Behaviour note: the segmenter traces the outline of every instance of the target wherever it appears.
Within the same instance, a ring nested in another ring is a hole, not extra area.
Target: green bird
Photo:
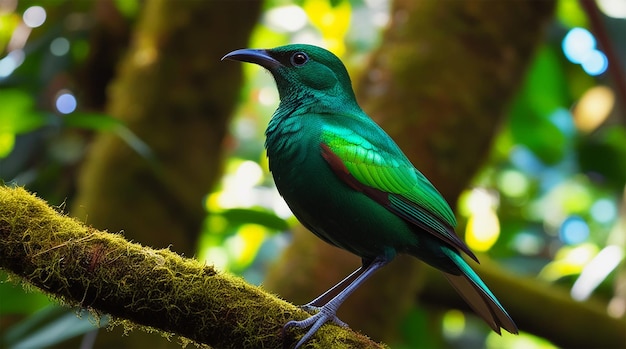
[[[362,266],[328,291],[304,306],[315,315],[304,320],[287,322],[284,328],[310,328],[295,346],[300,347],[326,322],[331,321],[341,326],[348,326],[336,316],[337,309],[366,279],[401,253],[409,254],[442,271],[453,286],[473,309],[498,334],[502,328],[511,333],[519,332],[514,322],[493,294],[461,256],[461,251],[477,262],[477,258],[455,233],[456,218],[446,201],[422,173],[416,169],[388,134],[371,119],[357,104],[348,73],[340,59],[325,49],[311,45],[297,44],[262,50],[241,49],[229,53],[222,58],[258,64],[268,70],[274,77],[280,96],[280,103],[267,128],[265,145],[271,172],[278,190],[298,220],[313,233],[326,242],[351,252],[362,259]]]

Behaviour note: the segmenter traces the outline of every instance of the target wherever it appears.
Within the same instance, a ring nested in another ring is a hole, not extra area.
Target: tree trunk
[[[122,62],[116,77],[109,89],[108,113],[120,120],[150,148],[140,155],[116,134],[100,134],[93,143],[80,175],[77,197],[73,206],[73,214],[84,219],[93,226],[114,231],[124,230],[128,237],[156,247],[172,246],[173,250],[191,255],[205,213],[202,203],[203,197],[212,187],[221,174],[221,151],[229,119],[236,104],[241,82],[241,66],[221,64],[220,59],[227,51],[244,46],[259,14],[260,1],[246,2],[246,6],[230,1],[194,1],[174,2],[157,0],[146,3],[134,34],[132,47]]]
[[[116,76],[108,89],[107,112],[124,123],[150,149],[132,148],[118,134],[104,133],[97,136],[81,169],[76,197],[72,206],[72,214],[95,227],[115,232],[122,230],[127,238],[155,247],[171,246],[172,250],[191,256],[195,254],[195,244],[204,217],[203,198],[221,176],[221,155],[230,117],[237,103],[242,80],[241,65],[220,63],[220,59],[226,52],[245,46],[260,13],[261,1],[246,1],[244,6],[238,1],[176,1],[154,0],[145,2],[132,37],[131,46],[120,65]],[[146,347],[157,348],[180,347],[179,343],[166,341],[159,336],[139,332],[123,338],[121,329],[111,333],[104,331],[98,336],[96,347]]]

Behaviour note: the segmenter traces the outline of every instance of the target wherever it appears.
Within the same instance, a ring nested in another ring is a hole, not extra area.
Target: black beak
[[[227,59],[257,64],[269,70],[271,70],[281,65],[279,61],[270,56],[269,52],[267,50],[257,49],[259,50],[251,49],[239,49],[231,52],[225,55],[221,60]]]

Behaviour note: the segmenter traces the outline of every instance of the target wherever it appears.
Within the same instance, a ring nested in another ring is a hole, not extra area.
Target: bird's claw
[[[302,307],[307,311],[312,310],[319,310],[317,313],[306,319],[299,321],[292,320],[286,323],[283,327],[283,338],[286,331],[287,330],[292,327],[305,328],[309,328],[306,334],[299,340],[294,349],[297,349],[310,339],[323,324],[330,321],[341,327],[348,327],[348,325],[337,317],[333,311],[320,307],[306,305]]]

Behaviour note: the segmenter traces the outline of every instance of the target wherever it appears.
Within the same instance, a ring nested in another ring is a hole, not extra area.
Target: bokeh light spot
[[[0,78],[5,78],[12,74],[14,70],[18,68],[23,62],[25,58],[24,50],[15,50],[8,53],[6,57],[0,59]]]
[[[574,63],[582,63],[587,57],[591,51],[595,49],[596,41],[593,35],[588,30],[578,27],[570,30],[565,36],[562,42],[562,48],[567,59]]]
[[[604,53],[598,50],[592,50],[589,54],[584,60],[581,64],[584,71],[588,74],[592,76],[596,76],[602,74],[607,70],[608,66],[608,60]]]
[[[509,156],[511,163],[522,171],[531,175],[536,175],[543,171],[545,167],[544,165],[537,157],[533,152],[526,147],[522,145],[516,145],[510,150]]]
[[[279,97],[276,88],[273,86],[269,87],[264,87],[259,90],[258,99],[261,104],[267,106],[271,106],[277,104]]]
[[[614,106],[615,102],[615,96],[612,90],[605,86],[595,86],[585,92],[573,110],[574,120],[576,127],[582,131],[586,132],[590,132],[594,130],[606,120]]]
[[[583,242],[589,237],[590,231],[588,224],[579,216],[570,216],[562,223],[559,234],[561,240],[565,243],[571,245],[575,244],[579,244]]]
[[[620,0],[596,0],[597,5],[603,13],[609,17],[622,19],[626,19],[626,1]]]
[[[73,94],[69,92],[60,93],[56,99],[55,104],[56,108],[60,113],[65,114],[69,114],[76,110],[77,105],[77,101]]]
[[[468,221],[466,229],[466,241],[468,246],[475,251],[483,252],[489,250],[495,243],[498,239],[500,234],[500,227],[499,220],[496,214],[493,210],[489,209],[489,210],[479,212],[471,216]]]
[[[450,310],[445,313],[442,320],[443,329],[443,333],[445,337],[453,339],[458,337],[462,335],[465,328],[465,317],[464,313],[458,310]]]
[[[591,76],[596,76],[605,72],[608,66],[608,60],[604,53],[596,49],[596,39],[589,31],[583,28],[577,27],[570,30],[565,36],[562,42],[562,47],[565,57],[573,63],[581,64],[584,71]]]
[[[254,161],[247,160],[242,162],[235,172],[236,180],[238,184],[248,187],[252,187],[257,184],[262,180],[263,176],[263,172],[260,166]]]
[[[267,11],[264,18],[267,25],[274,30],[281,32],[294,32],[300,30],[306,25],[308,20],[307,15],[301,7],[294,5],[289,5],[285,6],[277,7]]]
[[[218,246],[213,246],[206,249],[205,254],[206,254],[204,259],[207,264],[211,265],[218,270],[223,271],[227,270],[229,262],[229,258],[228,253],[224,247]]]
[[[590,210],[591,215],[597,222],[604,223],[608,223],[615,219],[617,214],[617,210],[616,206],[614,202],[608,199],[598,199],[592,206]]]
[[[511,197],[518,198],[523,196],[527,193],[529,186],[529,182],[527,178],[520,172],[515,170],[504,170],[499,176],[497,180],[500,191],[505,195]]]
[[[523,231],[515,235],[514,241],[514,245],[517,250],[522,254],[527,255],[535,255],[541,252],[545,245],[543,239],[537,234],[530,232]]]
[[[23,16],[23,20],[26,25],[31,28],[36,28],[40,26],[45,22],[46,18],[46,12],[44,8],[40,6],[31,6],[24,12]]]
[[[63,37],[59,37],[55,39],[50,43],[50,51],[53,55],[58,56],[63,56],[67,54],[69,52],[70,48],[70,44],[69,40]]]
[[[553,112],[549,117],[550,121],[566,136],[571,137],[576,134],[576,128],[570,111],[564,108],[559,108]]]

